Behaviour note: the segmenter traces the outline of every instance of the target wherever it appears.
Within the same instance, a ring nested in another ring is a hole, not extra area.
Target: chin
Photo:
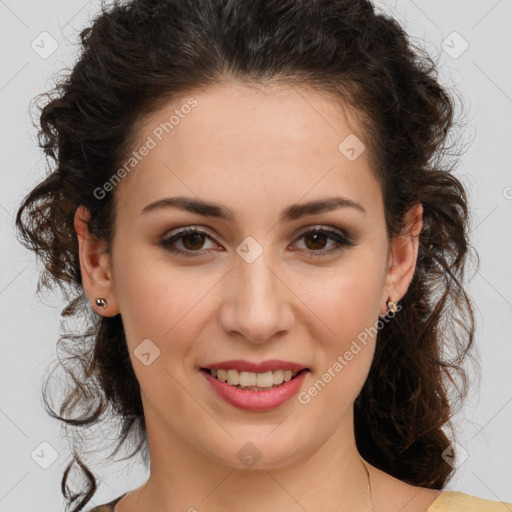
[[[265,425],[265,428],[259,427],[245,428],[243,433],[239,432],[232,437],[221,447],[217,444],[217,449],[211,450],[210,454],[219,462],[233,469],[264,470],[272,470],[284,468],[298,461],[308,453],[308,445],[301,446],[300,440],[283,432],[273,432],[277,425]],[[309,451],[314,452],[315,446],[310,446]],[[309,443],[305,438],[304,443]]]

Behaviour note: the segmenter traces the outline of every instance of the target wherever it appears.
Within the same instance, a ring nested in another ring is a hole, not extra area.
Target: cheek
[[[186,330],[193,320],[205,292],[205,276],[199,272],[185,271],[162,261],[160,255],[157,259],[158,249],[135,251],[126,252],[115,274],[115,291],[125,328],[128,344],[132,350],[144,339],[150,339],[160,346],[168,339],[176,340],[187,339]]]
[[[181,410],[190,407],[190,397],[183,390],[179,383],[183,381],[189,368],[182,363],[188,360],[188,354],[201,328],[201,324],[198,320],[201,316],[202,297],[205,293],[205,278],[197,273],[185,272],[162,262],[153,255],[151,259],[148,255],[134,251],[124,255],[122,265],[117,266],[115,278],[117,296],[133,368],[145,399],[154,405],[172,402],[173,406]],[[140,265],[141,260],[148,263]]]
[[[324,390],[322,400],[334,400],[342,409],[355,399],[366,379],[373,358],[376,334],[376,326],[379,319],[379,305],[382,288],[382,266],[375,250],[375,254],[366,256],[361,253],[347,261],[346,265],[338,268],[318,281],[311,280],[302,283],[302,292],[305,298],[305,302],[318,320],[318,325],[323,324],[322,333],[316,333],[321,355],[318,371],[314,378],[321,380],[316,387]]]
[[[327,330],[332,336],[332,340],[335,344],[344,343],[356,336],[369,325],[373,325],[379,318],[379,306],[382,289],[383,277],[381,273],[381,266],[377,257],[366,257],[360,253],[355,255],[343,265],[324,274],[321,278],[304,280],[301,284],[300,292],[304,298],[304,302],[308,305],[318,318],[326,324]]]

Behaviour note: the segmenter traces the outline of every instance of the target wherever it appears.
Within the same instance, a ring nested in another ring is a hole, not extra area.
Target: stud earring
[[[391,298],[387,303],[387,305],[389,309],[390,312],[395,313],[397,310],[398,312],[398,304],[394,301]]]
[[[97,298],[95,302],[97,303],[95,304],[105,309],[107,306],[107,301],[103,298]]]

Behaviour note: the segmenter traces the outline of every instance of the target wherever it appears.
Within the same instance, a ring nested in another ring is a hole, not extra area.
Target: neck
[[[160,418],[151,411],[145,411],[148,429],[148,442],[151,464],[150,477],[137,496],[137,508],[144,510],[158,509],[163,512],[179,510],[191,511],[205,509],[211,512],[260,511],[264,508],[271,510],[295,510],[352,511],[371,512],[367,470],[356,448],[352,414],[345,418],[331,436],[318,436],[327,440],[322,446],[316,446],[313,438],[307,450],[286,454],[279,458],[265,459],[265,454],[278,448],[270,436],[251,439],[252,445],[247,445],[248,438],[238,437],[234,433],[230,443],[236,453],[242,446],[255,446],[262,455],[261,460],[251,467],[235,467],[186,443],[179,433],[170,431]]]

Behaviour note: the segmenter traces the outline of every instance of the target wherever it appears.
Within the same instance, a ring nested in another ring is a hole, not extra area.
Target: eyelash
[[[309,250],[309,252],[322,256],[336,253],[348,247],[352,247],[356,245],[347,237],[342,235],[336,231],[315,227],[302,233],[296,240],[299,240],[307,235],[319,233],[328,235],[328,237],[338,243],[337,247],[326,250]],[[189,227],[182,230],[167,239],[162,240],[158,245],[162,246],[168,251],[182,255],[186,257],[195,257],[200,256],[203,254],[200,250],[196,251],[176,249],[172,245],[173,243],[190,234],[201,234],[214,241],[212,237],[205,231],[193,227]]]

